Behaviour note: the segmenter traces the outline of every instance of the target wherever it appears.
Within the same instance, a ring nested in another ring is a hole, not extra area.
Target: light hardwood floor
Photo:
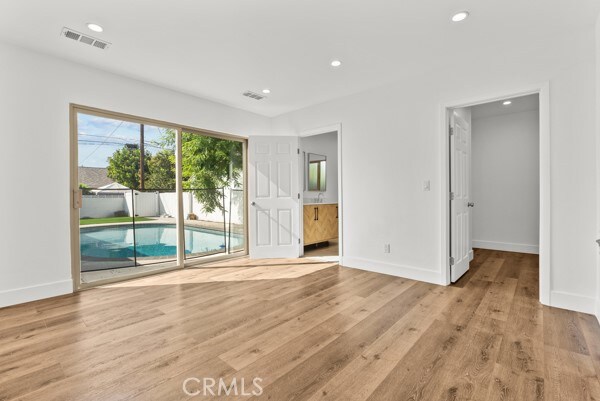
[[[335,257],[339,256],[339,244],[337,239],[329,241],[328,246],[321,246],[317,247],[311,246],[307,247],[304,252],[304,256],[309,258],[312,257]]]
[[[444,287],[302,259],[271,261],[236,260],[214,267],[174,272],[0,310],[0,400],[194,400],[182,392],[182,382],[189,377],[234,379],[262,377],[263,394],[252,399],[277,401],[298,400],[520,400],[600,400],[600,327],[593,316],[540,306],[538,302],[538,279],[537,256],[478,250],[470,272],[454,286]],[[249,399],[248,395],[221,399]]]

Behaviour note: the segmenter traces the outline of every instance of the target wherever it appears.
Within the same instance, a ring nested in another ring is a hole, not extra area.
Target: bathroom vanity
[[[330,241],[338,238],[338,203],[316,203],[312,204],[304,204],[303,219],[304,245],[310,245]]]

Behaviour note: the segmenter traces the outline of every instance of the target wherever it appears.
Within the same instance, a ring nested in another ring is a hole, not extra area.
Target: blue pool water
[[[176,226],[172,224],[156,224],[138,224],[135,228],[135,248],[134,244],[134,231],[132,225],[120,225],[96,227],[80,227],[81,260],[99,260],[103,259],[112,260],[119,260],[136,258],[176,258]],[[192,254],[210,253],[224,250],[229,237],[225,237],[223,232],[201,228],[185,226],[185,254]],[[243,236],[232,233],[230,248],[235,249],[243,246]]]

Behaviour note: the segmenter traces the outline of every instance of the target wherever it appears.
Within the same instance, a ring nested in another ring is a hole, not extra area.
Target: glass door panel
[[[79,188],[83,191],[80,213],[80,246],[82,283],[147,272],[145,265],[160,264],[162,268],[176,265],[177,247],[175,221],[177,202],[175,187],[175,138],[173,130],[88,114],[77,113],[78,143],[78,176]]]
[[[182,176],[184,215],[185,258],[189,259],[218,254],[227,254],[244,251],[244,192],[243,143],[238,141],[218,138],[185,131],[182,135]]]

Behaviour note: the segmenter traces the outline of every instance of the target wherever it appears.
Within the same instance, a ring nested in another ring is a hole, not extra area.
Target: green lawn
[[[80,225],[104,224],[117,223],[132,223],[133,217],[110,217],[108,218],[86,218],[80,219]],[[137,222],[148,221],[153,220],[145,217],[136,217],[135,220]]]

